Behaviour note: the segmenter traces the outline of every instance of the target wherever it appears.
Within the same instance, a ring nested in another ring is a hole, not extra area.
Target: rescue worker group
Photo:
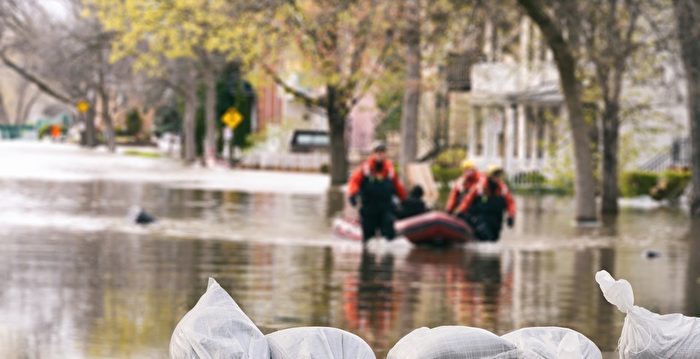
[[[422,198],[424,190],[419,186],[414,186],[408,194],[395,171],[394,165],[387,157],[386,144],[376,143],[372,149],[372,153],[353,173],[348,184],[347,195],[350,205],[359,208],[363,242],[367,242],[379,232],[388,241],[396,237],[393,221],[428,212],[428,209]],[[479,171],[473,161],[466,159],[461,163],[463,174],[454,183],[450,191],[445,211],[450,214],[466,222],[472,229],[476,238],[481,241],[497,241],[500,237],[505,214],[507,226],[513,228],[515,219],[515,203],[505,182],[503,168],[497,165],[490,165],[485,174]]]

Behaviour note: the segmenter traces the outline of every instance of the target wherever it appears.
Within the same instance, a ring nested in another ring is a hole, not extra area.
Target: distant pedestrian
[[[482,175],[478,170],[472,160],[466,159],[461,163],[461,167],[464,173],[455,182],[451,189],[446,206],[446,213],[453,213],[469,192],[481,179]]]
[[[507,214],[506,221],[508,226],[513,228],[515,220],[515,203],[507,186],[502,179],[504,173],[502,167],[493,165],[489,168],[488,176],[479,181],[470,191],[465,197],[457,210],[458,215],[463,219],[472,227],[477,238],[483,241],[497,241],[500,237],[502,226],[504,213]]]
[[[390,240],[395,237],[394,225],[396,208],[394,202],[395,196],[402,200],[406,199],[406,192],[403,185],[394,170],[393,163],[387,158],[385,143],[376,143],[373,147],[373,152],[367,160],[359,166],[352,175],[348,185],[348,200],[353,207],[358,205],[359,199],[361,223],[364,243],[376,235],[377,229],[386,238]]]
[[[54,141],[58,141],[60,138],[62,133],[61,129],[58,125],[54,124],[55,125],[51,125],[50,130],[50,134],[52,138]]]

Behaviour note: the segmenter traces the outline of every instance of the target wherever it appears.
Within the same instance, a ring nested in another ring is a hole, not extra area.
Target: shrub
[[[451,148],[453,149],[448,149],[440,153],[436,158],[434,163],[438,166],[444,168],[459,168],[461,163],[466,157],[466,150],[462,148]]]
[[[664,172],[656,185],[650,190],[650,194],[653,199],[658,200],[668,199],[669,200],[675,200],[680,197],[691,180],[691,175],[690,171],[682,169],[671,169]]]
[[[458,178],[462,173],[461,167],[451,167],[447,168],[437,165],[433,165],[431,168],[434,179],[440,184],[442,188],[448,188],[450,182]]]
[[[659,180],[659,175],[653,172],[645,171],[630,171],[622,173],[620,184],[621,194],[625,197],[632,197],[650,194],[650,190],[655,186]]]
[[[127,113],[125,123],[126,127],[124,131],[126,135],[130,135],[132,136],[136,135],[141,131],[142,123],[141,117],[137,109],[133,109]]]

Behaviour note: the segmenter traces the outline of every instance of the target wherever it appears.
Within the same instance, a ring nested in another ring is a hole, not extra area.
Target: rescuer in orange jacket
[[[513,228],[515,217],[515,203],[506,184],[502,181],[503,171],[500,166],[491,166],[488,172],[488,176],[475,185],[465,197],[457,209],[458,216],[466,221],[472,227],[477,238],[484,241],[496,241],[500,238],[500,234],[502,227],[504,211],[507,215],[507,223],[509,227]]]
[[[351,206],[357,206],[358,198],[361,203],[360,214],[364,242],[372,238],[378,229],[384,237],[390,240],[395,237],[394,223],[395,217],[395,207],[393,197],[397,196],[401,201],[407,198],[406,192],[398,176],[396,176],[392,162],[386,157],[386,147],[382,142],[374,145],[372,155],[352,173],[348,186],[348,198]]]
[[[482,176],[480,172],[476,168],[474,162],[468,159],[466,159],[460,164],[464,172],[462,176],[455,182],[451,189],[446,206],[446,213],[453,213],[473,186],[477,184],[481,180]]]

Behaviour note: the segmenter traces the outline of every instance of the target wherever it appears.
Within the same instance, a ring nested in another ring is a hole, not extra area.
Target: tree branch
[[[20,66],[7,57],[4,52],[0,52],[0,59],[4,64],[10,68],[15,72],[26,80],[36,85],[41,91],[50,96],[66,104],[73,105],[73,101],[68,97],[60,93],[49,85]]]
[[[313,98],[310,96],[286,83],[269,65],[263,64],[262,66],[265,72],[272,78],[275,83],[283,88],[287,92],[291,94],[298,99],[302,101],[307,105],[317,106],[321,106],[323,102],[321,98]]]

